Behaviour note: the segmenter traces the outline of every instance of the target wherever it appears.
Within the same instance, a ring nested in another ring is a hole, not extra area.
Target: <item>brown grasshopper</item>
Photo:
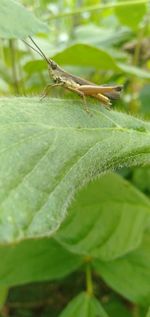
[[[86,101],[86,96],[90,96],[95,98],[99,100],[103,105],[107,107],[111,106],[111,101],[109,100],[117,99],[120,97],[120,93],[122,90],[123,86],[121,85],[97,85],[91,82],[74,75],[71,74],[65,71],[55,62],[51,59],[50,58],[48,59],[41,49],[38,46],[33,39],[29,36],[30,40],[31,40],[35,47],[32,46],[25,41],[23,40],[27,45],[35,51],[42,56],[47,63],[50,76],[51,76],[54,82],[53,84],[48,84],[45,89],[44,91],[44,95],[41,97],[43,98],[47,95],[48,91],[49,88],[60,86],[65,88],[66,89],[76,93],[82,97],[84,103],[84,107],[87,112],[89,112]]]

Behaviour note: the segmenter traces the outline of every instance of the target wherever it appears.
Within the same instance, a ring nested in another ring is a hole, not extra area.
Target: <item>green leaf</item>
[[[96,270],[100,275],[108,284],[110,286],[116,291],[131,301],[147,306],[150,302],[150,234],[146,233],[141,245],[138,249],[119,259],[113,261],[107,262],[95,261],[94,266]]]
[[[150,317],[150,309],[149,307],[146,317]]]
[[[58,243],[52,239],[43,239],[31,240],[23,241],[19,244],[0,247],[0,255],[1,259],[3,259],[0,263],[0,281],[1,287],[8,287],[25,283],[56,279],[61,278],[69,274],[78,268],[82,263],[81,257],[75,255],[70,253],[66,250]]]
[[[98,300],[95,298],[90,296],[86,293],[82,293],[72,300],[60,315],[59,317],[76,317],[74,316],[83,317],[108,317],[107,313],[105,311]]]
[[[128,182],[123,179],[118,175],[112,174],[102,177],[100,180],[90,184],[77,195],[66,220],[56,234],[55,238],[69,250],[73,252],[99,258],[103,260],[108,261],[120,256],[136,248],[141,242],[143,234],[148,222],[150,222],[150,200],[148,199],[137,190]]]
[[[114,292],[111,296],[111,293],[110,293],[107,300],[103,304],[104,309],[105,309],[109,316],[114,317],[118,316],[125,317],[133,317],[132,313],[131,313],[130,309],[123,300],[124,299],[119,298],[119,296],[114,295]],[[141,315],[139,316],[141,317]]]
[[[45,61],[41,60],[35,60],[37,61],[33,61],[27,62],[23,68],[29,75],[32,75],[37,72],[37,73],[42,71],[46,69],[47,72],[47,65],[45,65]]]
[[[93,42],[93,46],[95,44],[105,47],[107,47],[121,43],[129,38],[131,32],[128,28],[124,27],[120,28],[117,29],[113,27],[112,29],[99,27],[94,24],[90,23],[89,23],[85,25],[81,25],[75,28],[74,32],[75,40],[82,43],[92,44]]]
[[[67,48],[53,56],[53,57],[58,64],[63,65],[74,65],[89,66],[97,68],[104,70],[119,70],[119,68],[115,62],[115,60],[104,50],[90,45],[77,43]]]
[[[148,79],[150,79],[150,74],[149,72],[139,68],[140,67],[134,67],[136,66],[129,65],[122,63],[118,62],[120,63],[117,64],[120,69],[121,70],[125,73],[130,74],[139,78]]]
[[[116,14],[119,19],[121,23],[129,27],[134,30],[137,30],[143,18],[147,11],[147,7],[146,4],[142,3],[138,3],[140,4],[136,4],[136,6],[133,4],[128,5],[124,6],[116,7],[115,10]],[[120,1],[118,0],[118,5]]]
[[[58,64],[63,65],[74,65],[90,67],[94,67],[97,69],[106,71],[108,70],[112,70],[120,74],[120,72],[123,73],[128,74],[139,77],[145,79],[150,79],[150,75],[148,71],[143,70],[137,67],[116,61],[114,56],[114,52],[110,50],[108,54],[108,48],[106,49],[102,49],[95,46],[84,44],[79,44],[79,43],[71,46],[52,56],[52,57]]]
[[[0,239],[1,243],[12,242],[22,239],[31,237],[48,236],[54,233],[65,218],[67,213],[67,209],[75,193],[89,181],[107,171],[117,167],[125,166],[146,165],[150,164],[150,124],[131,116],[113,111],[109,111],[97,104],[88,102],[92,117],[83,110],[83,101],[51,99],[49,98],[41,103],[38,98],[0,98],[0,105],[1,109],[0,114],[0,184],[1,188],[0,193]]]
[[[132,180],[133,184],[148,195],[150,194],[150,168],[148,167],[142,168],[138,167],[140,168],[136,168],[132,173]]]
[[[34,14],[29,11],[19,3],[17,1],[13,0],[1,0],[0,3],[0,37],[5,38],[23,38],[38,32],[48,32],[48,27],[34,16]]]

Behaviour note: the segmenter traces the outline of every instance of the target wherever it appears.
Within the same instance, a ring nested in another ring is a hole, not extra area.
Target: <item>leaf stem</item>
[[[86,290],[89,296],[92,296],[93,294],[93,289],[92,274],[91,267],[89,263],[87,263],[86,268]]]
[[[138,66],[139,62],[140,51],[143,37],[143,30],[144,29],[140,30],[137,44],[135,48],[135,52],[133,58],[133,65]]]
[[[129,0],[125,0],[127,1],[122,1],[114,3],[110,3],[97,5],[87,6],[80,8],[74,10],[69,12],[63,12],[59,14],[55,15],[52,15],[50,19],[55,19],[69,16],[77,14],[81,14],[85,12],[90,12],[94,11],[101,10],[109,8],[113,8],[132,5],[136,5],[144,3],[148,3],[148,0],[135,0],[131,1]]]
[[[19,87],[17,75],[16,62],[16,57],[15,53],[14,40],[10,39],[9,42],[10,53],[12,68],[12,76],[14,88],[15,95],[16,93],[18,96],[19,92]]]
[[[133,317],[140,317],[140,313],[139,306],[138,305],[134,305],[132,313],[133,313]]]
[[[7,298],[9,289],[7,288],[0,287],[0,313],[2,309],[4,304],[5,304],[5,302]]]
[[[143,26],[139,30],[138,34],[140,35],[138,35],[137,44],[135,48],[135,50],[133,58],[133,65],[138,66],[140,58],[140,52],[142,44],[143,39],[146,32],[147,27],[149,24],[149,16],[148,14],[145,18],[145,20]]]

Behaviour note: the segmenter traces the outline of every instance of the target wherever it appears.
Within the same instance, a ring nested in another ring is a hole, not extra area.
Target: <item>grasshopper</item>
[[[39,54],[45,60],[48,65],[48,67],[49,73],[52,78],[54,83],[52,84],[48,84],[45,89],[42,98],[43,98],[48,95],[48,90],[53,87],[63,87],[66,89],[76,93],[81,96],[83,100],[84,108],[87,112],[89,112],[86,101],[86,96],[90,96],[95,98],[97,99],[105,106],[109,109],[109,106],[111,106],[111,100],[120,98],[119,97],[123,87],[122,85],[97,85],[91,82],[77,76],[71,74],[65,71],[55,62],[51,59],[46,57],[46,56],[43,52],[31,37],[29,35],[29,37],[31,41],[34,45],[34,47],[25,41],[23,40],[28,46]]]

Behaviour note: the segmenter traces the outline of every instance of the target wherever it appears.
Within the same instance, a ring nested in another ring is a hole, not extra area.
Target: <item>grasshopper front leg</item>
[[[48,90],[54,87],[61,86],[63,86],[63,83],[57,83],[53,84],[48,84],[45,88],[41,97],[40,100],[43,100],[48,94]]]

